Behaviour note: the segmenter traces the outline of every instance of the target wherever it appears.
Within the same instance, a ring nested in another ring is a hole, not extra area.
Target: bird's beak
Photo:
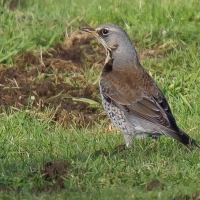
[[[112,51],[111,47],[108,46],[102,37],[100,37],[97,30],[93,28],[83,28],[80,30],[87,32],[91,34],[95,37],[96,37],[99,42],[103,45],[107,52],[110,51],[111,52]]]
[[[93,28],[82,28],[81,30],[92,34],[95,35],[97,35],[97,31]]]

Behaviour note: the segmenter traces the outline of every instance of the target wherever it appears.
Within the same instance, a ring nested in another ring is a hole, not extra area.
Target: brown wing
[[[103,95],[113,103],[117,106],[123,107],[124,110],[150,122],[159,124],[168,128],[175,131],[179,132],[179,129],[172,114],[169,106],[165,98],[153,80],[143,69],[127,70],[124,69],[123,71],[113,70],[108,73],[102,73],[101,80],[100,78],[100,83],[102,90]]]

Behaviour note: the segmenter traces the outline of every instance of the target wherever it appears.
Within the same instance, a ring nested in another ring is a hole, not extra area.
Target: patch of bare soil
[[[146,58],[149,57],[158,57],[165,56],[173,51],[172,45],[173,46],[175,46],[175,43],[171,40],[170,40],[166,42],[161,45],[156,45],[151,49],[145,49],[141,52],[139,52],[139,56],[141,60]]]
[[[191,198],[188,196],[182,196],[184,197],[180,196],[178,196],[173,199],[175,200],[189,200]]]
[[[2,184],[0,184],[0,192],[8,193],[11,192],[11,189],[8,187]]]
[[[64,43],[55,45],[54,48],[50,48],[47,52],[41,53],[27,52],[23,52],[14,59],[16,64],[12,67],[1,65],[0,69],[0,112],[7,110],[11,106],[21,109],[34,110],[43,112],[47,106],[48,107],[55,111],[50,118],[58,121],[62,124],[69,124],[73,121],[81,126],[89,123],[95,120],[99,120],[103,115],[99,115],[101,106],[92,106],[85,102],[76,100],[80,98],[86,98],[91,99],[100,103],[98,84],[94,85],[84,76],[84,71],[86,66],[90,68],[95,65],[100,68],[103,64],[105,57],[105,53],[101,45],[98,45],[91,35],[84,33],[80,31],[76,31],[69,36]]]
[[[64,179],[67,179],[69,175],[70,164],[67,162],[63,162],[59,160],[58,160],[53,163],[51,162],[47,162],[44,167],[44,170],[41,170],[41,176],[47,181],[51,182],[53,184],[49,185],[50,184],[44,185],[44,188],[40,188],[40,190],[44,190],[51,191],[61,189],[65,188],[64,187]]]
[[[151,181],[151,182],[147,184],[146,189],[147,191],[151,191],[156,188],[159,188],[163,190],[165,186],[165,185],[158,180],[155,180]]]
[[[173,199],[175,200],[191,200],[189,199],[196,200],[200,200],[200,195],[196,193],[195,192],[192,196],[192,198],[190,198],[190,197],[186,195],[187,196],[178,196]]]

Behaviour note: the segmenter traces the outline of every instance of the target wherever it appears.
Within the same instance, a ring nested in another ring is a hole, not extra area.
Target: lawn
[[[199,66],[200,56],[200,2],[196,0],[154,1],[140,0],[129,3],[121,0],[111,1],[97,1],[43,0],[21,0],[16,1],[0,1],[0,105],[0,199],[119,199],[177,199],[200,199],[200,152],[197,148],[190,152],[182,145],[170,138],[162,136],[159,140],[156,148],[150,137],[144,140],[134,139],[133,148],[116,150],[116,147],[124,143],[123,135],[112,125],[102,108],[98,90],[98,80],[105,57],[105,53],[101,45],[89,35],[85,35],[78,30],[82,27],[89,26],[94,27],[102,23],[111,23],[118,24],[126,30],[137,50],[141,63],[149,74],[153,77],[163,92],[169,103],[179,126],[194,139],[200,142],[200,70]]]

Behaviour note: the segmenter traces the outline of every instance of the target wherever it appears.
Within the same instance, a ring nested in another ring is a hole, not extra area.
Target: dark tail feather
[[[183,144],[188,147],[189,146],[195,146],[199,148],[200,148],[200,146],[197,142],[184,132],[185,131],[180,130],[180,132],[178,134],[179,138],[178,136],[178,141],[179,141]]]

